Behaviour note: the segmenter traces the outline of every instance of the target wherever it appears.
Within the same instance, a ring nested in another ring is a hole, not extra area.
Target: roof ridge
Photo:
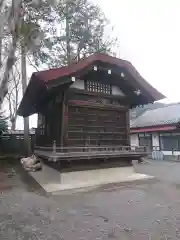
[[[146,109],[148,110],[144,112],[141,116],[146,113],[146,112],[155,110],[169,107],[171,106],[180,105],[180,102],[176,103],[171,103],[163,105],[153,109]]]
[[[162,124],[167,125],[172,124],[176,124],[180,122],[180,113],[179,111],[180,105],[179,101],[178,103],[173,103],[164,105],[164,106],[153,109],[149,109],[139,116],[132,121],[131,122],[131,128],[143,127],[147,126],[151,126],[162,125]],[[152,111],[156,110],[156,112],[155,113]],[[173,107],[173,106],[178,106],[174,108]]]

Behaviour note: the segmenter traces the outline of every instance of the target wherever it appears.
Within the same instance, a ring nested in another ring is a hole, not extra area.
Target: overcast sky
[[[120,47],[119,51],[121,58],[131,61],[143,77],[166,96],[170,102],[175,102],[180,101],[180,32],[180,0],[113,0],[109,1],[101,0],[92,0],[94,3],[99,4],[102,9],[115,28],[114,33],[119,39],[120,43]],[[34,118],[30,118],[30,125],[32,126],[36,125]]]
[[[179,89],[180,85],[180,0],[113,0],[109,1],[101,0],[95,0],[93,1],[99,4],[107,16],[115,27],[116,33],[120,41],[120,49],[121,57],[132,62],[133,64],[144,78],[164,94],[167,96],[170,101],[180,101],[180,93]]]

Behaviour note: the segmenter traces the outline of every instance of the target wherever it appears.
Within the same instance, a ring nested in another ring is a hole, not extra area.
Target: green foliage
[[[23,20],[21,24],[20,35],[20,44],[21,46],[21,41],[23,41],[25,45],[27,50],[32,53],[38,51],[39,51],[40,45],[43,40],[44,42],[44,36],[52,32],[54,33],[54,19],[52,6],[49,3],[49,1],[39,1],[39,4],[30,4],[24,3],[23,16]]]
[[[87,0],[59,0],[59,4],[53,10],[54,15],[56,20],[56,31],[52,31],[51,27],[51,34],[46,34],[41,46],[40,51],[36,51],[33,56],[37,65],[41,65],[43,63],[47,64],[48,67],[57,67],[66,65],[70,62],[76,62],[80,59],[88,56],[93,53],[98,52],[111,53],[113,46],[117,44],[117,39],[105,35],[105,31],[109,23],[104,14],[99,7],[93,4]]]
[[[117,44],[117,39],[110,36],[106,35],[106,29],[109,23],[104,14],[99,7],[90,2],[90,0],[41,0],[36,1],[28,0],[22,0],[21,17],[18,30],[18,39],[16,55],[19,55],[21,46],[25,46],[28,57],[32,65],[33,62],[36,67],[42,67],[43,63],[47,67],[55,67],[64,66],[72,62],[76,62],[80,59],[88,56],[95,52],[112,53],[112,49]],[[11,42],[13,38],[14,21],[10,21],[10,27],[7,23],[7,32],[6,37],[7,42]],[[7,12],[11,7],[11,1],[7,6]],[[54,4],[55,1],[59,4]]]

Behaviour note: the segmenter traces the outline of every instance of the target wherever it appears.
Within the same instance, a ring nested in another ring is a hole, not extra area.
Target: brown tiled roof
[[[140,85],[151,94],[155,101],[165,98],[165,96],[159,92],[148,83],[137,71],[133,65],[129,62],[125,60],[124,60],[101,53],[96,53],[86,58],[81,60],[77,63],[72,64],[66,67],[63,67],[42,71],[35,73],[35,76],[42,80],[42,81],[46,82],[62,77],[68,76],[72,76],[77,72],[98,61],[109,64],[116,65],[120,67],[125,68]]]
[[[156,101],[166,97],[154,88],[144,79],[141,76],[130,62],[120,59],[101,53],[97,53],[92,55],[87,58],[81,60],[77,63],[72,64],[66,67],[64,67],[33,73],[27,88],[20,105],[18,110],[18,114],[22,116],[29,116],[37,111],[37,104],[45,98],[48,93],[48,83],[54,80],[60,79],[68,79],[68,77],[72,77],[77,75],[81,73],[81,71],[85,70],[89,67],[94,64],[101,63],[105,63],[122,68],[122,71],[126,70],[130,76],[130,82],[134,81],[133,85],[137,85],[137,88],[141,89],[148,95],[150,100],[147,101],[151,102]]]

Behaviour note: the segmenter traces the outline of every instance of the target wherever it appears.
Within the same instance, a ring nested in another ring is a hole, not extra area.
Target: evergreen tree
[[[93,4],[87,0],[60,0],[54,11],[57,23],[57,30],[55,34],[52,34],[52,36],[46,37],[40,51],[34,54],[35,60],[37,65],[44,63],[48,65],[48,67],[57,67],[66,65],[72,62],[76,62],[80,59],[88,56],[93,53],[97,52],[112,53],[113,44],[114,46],[117,42],[117,39],[105,35],[105,31],[106,27],[109,23],[104,14],[99,7]]]

